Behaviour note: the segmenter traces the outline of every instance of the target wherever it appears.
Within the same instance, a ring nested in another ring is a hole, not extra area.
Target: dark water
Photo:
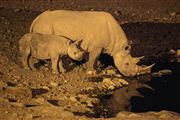
[[[175,63],[163,62],[160,63],[156,63],[156,64],[153,68],[152,72],[156,72],[160,70],[167,69],[172,70],[172,74],[171,75],[167,75],[160,77],[143,77],[143,79],[149,81],[149,82],[144,83],[150,86],[155,90],[153,92],[152,90],[145,88],[138,88],[137,90],[140,94],[144,96],[145,97],[137,97],[132,95],[131,93],[135,91],[133,84],[130,85],[126,88],[122,88],[113,92],[115,93],[111,96],[105,96],[101,98],[101,106],[97,111],[97,116],[111,117],[117,115],[115,114],[121,111],[141,112],[154,111],[159,111],[164,110],[173,111],[179,113],[180,113],[180,63],[174,62]],[[104,108],[108,111],[106,112],[100,110]]]
[[[175,63],[156,63],[155,67],[154,67],[153,71],[157,71],[163,69],[168,69],[172,70],[172,75],[160,77],[152,78],[153,79],[149,82],[148,83],[151,87],[155,89],[154,93],[143,89],[139,90],[140,93],[144,95],[144,98],[140,98],[134,97],[131,102],[132,103],[132,107],[131,111],[136,112],[156,111],[164,110],[168,110],[180,113],[180,63]]]

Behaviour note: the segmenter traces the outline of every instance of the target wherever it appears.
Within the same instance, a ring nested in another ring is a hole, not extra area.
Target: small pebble
[[[178,54],[176,55],[180,57],[180,49],[178,49],[176,54]]]
[[[172,17],[176,15],[178,13],[174,12],[171,12],[170,15]]]
[[[52,87],[57,87],[58,86],[58,82],[51,81],[50,84]]]
[[[77,102],[77,99],[74,97],[72,96],[71,95],[69,99],[73,102]]]

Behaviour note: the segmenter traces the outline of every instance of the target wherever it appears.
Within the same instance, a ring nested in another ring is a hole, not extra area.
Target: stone
[[[10,87],[7,87],[4,91],[10,94],[12,94],[20,97],[21,96],[25,96],[23,97],[27,96],[25,97],[31,97],[32,99],[32,93],[30,89],[25,87],[14,87],[8,86]]]
[[[112,69],[110,69],[105,72],[109,75],[116,75],[116,71]]]
[[[129,84],[126,80],[122,79],[118,79],[119,82],[123,85],[128,85]]]
[[[180,49],[178,49],[177,52],[177,56],[180,56]]]
[[[171,12],[170,15],[171,17],[176,16],[177,13],[175,12]]]
[[[177,56],[177,62],[180,63],[180,49],[178,49],[176,54]]]
[[[18,107],[24,107],[25,105],[23,103],[15,102],[10,102],[11,105]]]
[[[102,83],[110,85],[114,85],[114,84],[111,80],[110,78],[104,78],[102,82]]]
[[[52,87],[58,87],[59,83],[58,85],[58,82],[51,81],[50,84]]]
[[[76,98],[72,96],[69,97],[70,101],[74,102],[78,102]]]
[[[2,89],[7,87],[7,83],[6,83],[2,81],[0,81],[0,90],[4,90]]]

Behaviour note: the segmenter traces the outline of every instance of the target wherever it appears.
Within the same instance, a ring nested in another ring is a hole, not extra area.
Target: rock
[[[33,119],[33,115],[29,113],[25,115],[24,118],[26,120],[32,120]]]
[[[171,12],[170,15],[172,17],[176,15],[178,13],[174,12]]]
[[[109,87],[108,85],[108,90],[114,90],[115,88],[115,86],[111,85]]]
[[[92,107],[95,105],[92,105],[98,102],[98,99],[89,97],[88,95],[81,95],[81,94],[77,96],[78,101],[83,104],[84,104],[85,102],[88,107]]]
[[[87,75],[92,75],[96,74],[96,71],[87,71]]]
[[[112,69],[108,69],[110,70],[106,70],[106,74],[111,75],[116,75],[116,71]]]
[[[133,119],[141,119],[141,115],[133,113],[129,115],[128,118]]]
[[[52,87],[58,87],[59,83],[58,85],[58,82],[51,81],[50,84]]]
[[[11,87],[7,87],[4,91],[7,93],[15,95],[21,97],[19,96],[27,97],[31,97],[32,99],[32,94],[30,89],[23,87],[13,87],[9,86]]]
[[[78,102],[76,98],[72,96],[69,97],[70,101],[74,102]]]
[[[119,78],[118,81],[120,83],[123,85],[128,85],[129,84],[126,80],[122,79]]]
[[[43,98],[38,98],[34,100],[40,104],[44,104],[45,103],[45,99]]]
[[[2,81],[0,81],[0,90],[4,90],[2,89],[7,87],[7,83],[6,83]]]
[[[114,84],[110,78],[104,78],[102,82],[103,84],[114,85]]]
[[[93,107],[93,106],[92,102],[88,101],[87,102],[87,106],[89,107]]]
[[[19,12],[23,10],[20,9],[14,9],[14,12]]]
[[[180,114],[178,113],[168,111],[162,110],[162,111],[155,113],[154,111],[154,114],[159,115],[159,119],[166,120],[180,120]]]
[[[9,100],[5,98],[1,97],[0,98],[0,103],[9,103]]]
[[[178,57],[179,56],[180,58],[180,49],[178,49],[176,53]]]
[[[52,104],[48,102],[45,98],[42,97],[38,97],[40,98],[34,99],[34,100],[41,105],[48,106],[52,106]]]
[[[41,88],[49,90],[50,88],[48,86],[44,86]]]
[[[73,113],[66,111],[63,110],[63,108],[55,106],[39,106],[37,107],[32,107],[31,109],[36,112],[34,113],[38,113],[39,116],[44,116],[44,118],[47,117],[52,118],[50,119],[57,118],[55,119],[59,119],[63,120],[61,119],[68,120],[69,118],[73,118],[74,117]]]
[[[118,74],[117,73],[116,77],[122,77],[122,75]]]
[[[92,87],[86,87],[85,90],[88,91],[95,89]]]
[[[180,50],[178,49],[176,54],[177,56],[177,62],[180,63]]]
[[[121,13],[121,11],[115,10],[113,13],[117,16],[119,16]]]
[[[23,103],[15,102],[10,102],[11,105],[18,107],[24,107],[25,105]]]
[[[129,112],[119,112],[116,116],[117,119],[126,120],[127,120],[127,115],[128,117]]]

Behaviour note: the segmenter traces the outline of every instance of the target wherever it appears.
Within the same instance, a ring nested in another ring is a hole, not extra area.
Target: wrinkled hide
[[[43,34],[52,34],[65,36],[75,41],[80,40],[82,40],[81,47],[84,50],[89,52],[88,69],[88,71],[93,71],[97,66],[97,61],[101,53],[107,53],[113,57],[116,66],[121,73],[126,76],[131,76],[138,75],[136,74],[143,70],[139,71],[139,67],[140,69],[144,69],[142,68],[136,65],[136,60],[132,59],[131,55],[129,54],[128,41],[126,36],[124,32],[117,22],[113,17],[111,14],[105,12],[85,11],[73,11],[58,10],[54,11],[46,11],[41,14],[35,19],[31,25],[30,30],[30,32],[37,32]],[[129,63],[129,67],[125,67],[127,62]]]

